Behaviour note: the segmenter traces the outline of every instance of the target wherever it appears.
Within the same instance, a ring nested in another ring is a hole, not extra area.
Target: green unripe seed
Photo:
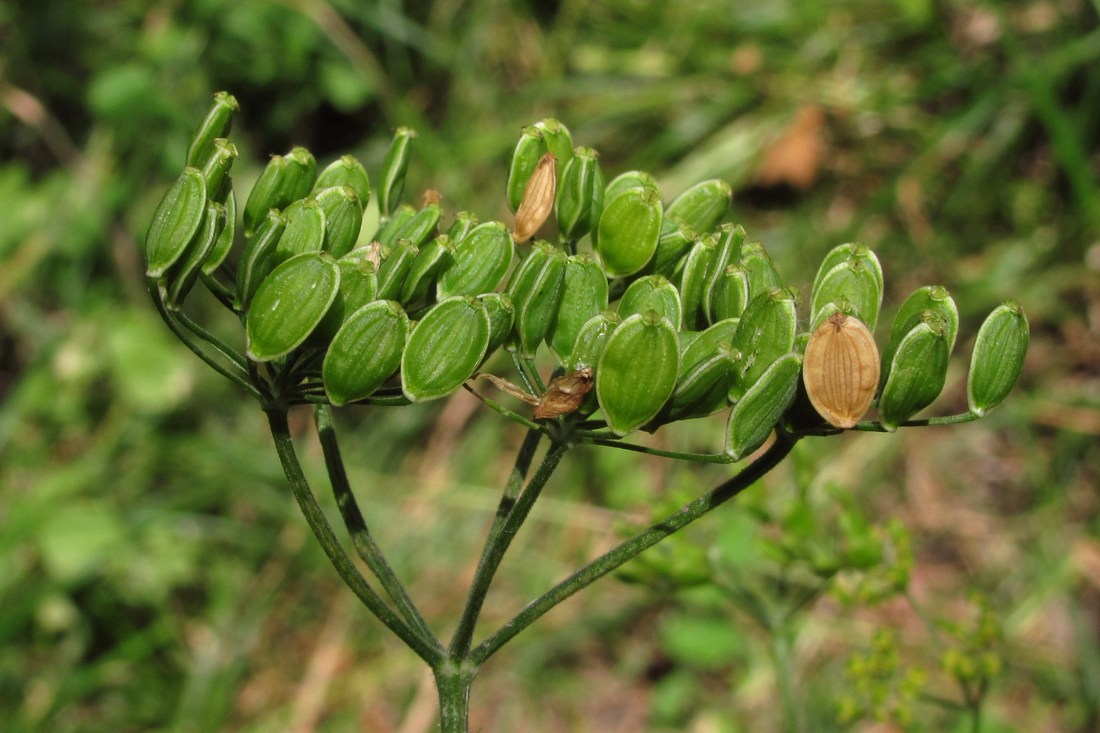
[[[598,263],[588,255],[570,256],[566,262],[560,303],[547,340],[552,350],[561,362],[568,362],[579,331],[588,320],[607,309],[609,301],[609,291],[607,279]]]
[[[404,190],[405,180],[411,155],[412,143],[416,136],[415,130],[405,127],[400,127],[395,130],[393,139],[383,162],[379,188],[379,207],[381,214],[384,218],[391,216],[397,208]]]
[[[752,299],[742,315],[732,342],[733,347],[742,357],[729,395],[731,402],[736,402],[757,380],[775,360],[793,349],[797,327],[797,319],[794,299],[788,291],[775,289],[756,296]]]
[[[321,322],[337,296],[340,284],[340,269],[328,253],[312,252],[297,255],[280,264],[260,285],[250,303],[246,318],[247,353],[250,359],[260,362],[268,361],[285,355],[304,343]]]
[[[698,232],[708,233],[715,229],[728,212],[732,198],[732,187],[726,182],[719,179],[710,179],[698,183],[685,190],[670,203],[665,212],[666,229],[673,221],[687,226]]]
[[[880,423],[888,430],[893,431],[903,422],[920,410],[933,402],[943,389],[948,368],[949,350],[945,333],[937,318],[929,322],[922,322],[909,331],[899,344],[890,364],[889,374],[884,383],[879,399]]]
[[[260,284],[276,266],[275,252],[287,224],[286,219],[276,209],[268,210],[267,215],[245,244],[236,274],[236,307],[238,311],[245,311]]]
[[[775,360],[734,406],[727,424],[726,453],[735,460],[743,459],[762,445],[793,402],[796,395],[801,364],[801,357],[794,353],[788,353]]]
[[[624,320],[609,336],[600,357],[595,376],[597,399],[609,428],[618,435],[623,436],[644,425],[656,417],[675,389],[679,365],[679,348],[676,330],[670,322],[653,312],[634,315]]]
[[[528,183],[539,161],[548,151],[548,146],[543,131],[534,124],[523,129],[512,155],[506,187],[506,199],[510,209],[514,213],[518,210]]]
[[[980,327],[972,356],[967,384],[968,403],[971,413],[981,416],[1002,402],[1017,382],[1022,371],[1029,342],[1029,324],[1021,307],[1013,302],[1007,302],[993,310]]]
[[[202,266],[202,273],[209,275],[216,271],[224,262],[232,250],[236,234],[237,207],[235,194],[231,189],[225,199],[225,223],[212,250],[208,254]]]
[[[454,391],[473,374],[485,356],[490,339],[491,325],[485,305],[475,298],[456,296],[441,301],[431,308],[411,331],[401,357],[401,377],[403,394],[413,403],[443,397]]]
[[[326,353],[322,368],[322,377],[326,393],[331,403],[338,406],[368,397],[397,372],[410,328],[409,319],[400,305],[392,301],[374,301],[352,312],[335,335]]]
[[[224,91],[215,93],[213,104],[206,117],[191,142],[187,156],[187,165],[202,169],[213,154],[216,140],[220,138],[227,138],[230,130],[234,113],[239,110],[239,104],[234,96]]]
[[[450,237],[442,233],[423,246],[413,261],[401,289],[400,302],[410,304],[420,300],[428,295],[442,269],[448,264],[455,247]]]
[[[175,262],[182,257],[198,231],[206,212],[207,194],[205,178],[200,170],[188,166],[165,194],[158,206],[146,237],[146,250],[147,276],[155,278],[161,278]]]
[[[398,300],[406,280],[419,253],[418,247],[413,246],[408,240],[400,239],[392,246],[383,250],[383,255],[378,270],[378,298],[385,300]]]
[[[326,223],[324,210],[315,199],[300,199],[287,206],[283,213],[287,224],[275,252],[276,265],[296,255],[309,252],[318,252],[322,250],[325,239]]]
[[[717,243],[714,237],[706,236],[694,243],[684,262],[681,278],[680,292],[682,301],[683,327],[689,330],[700,330],[706,327],[706,303],[707,289],[715,266],[717,251]]]
[[[337,259],[344,256],[354,248],[358,240],[363,220],[363,207],[355,191],[351,187],[342,186],[314,190],[313,199],[317,201],[324,213],[325,228],[322,248]]]
[[[475,226],[466,236],[459,240],[451,257],[439,277],[437,288],[438,297],[442,299],[458,295],[476,295],[496,289],[505,276],[512,263],[514,247],[509,231],[503,223],[492,221]]]
[[[615,313],[609,311],[595,315],[583,324],[578,332],[577,337],[571,351],[571,358],[564,363],[569,371],[575,371],[584,367],[594,367],[598,364],[607,340],[616,327],[621,323],[621,318]]]
[[[332,187],[347,187],[354,191],[361,208],[365,209],[371,195],[371,186],[369,176],[365,168],[353,155],[343,155],[320,172],[314,185],[313,193]]]
[[[539,345],[548,335],[558,310],[563,291],[566,260],[565,254],[545,242],[535,243],[527,257],[516,270],[506,290],[515,308],[516,314],[512,337],[508,348],[517,350],[523,357],[533,357]]]
[[[253,187],[246,201],[243,212],[244,234],[249,238],[265,217],[268,210],[273,209],[282,210],[293,202],[307,196],[312,189],[315,179],[316,163],[309,151],[303,148],[294,148],[287,156],[273,155]]]
[[[556,217],[562,237],[568,240],[575,241],[586,235],[596,227],[603,208],[605,182],[596,152],[590,148],[578,147],[569,161],[562,166],[559,160],[561,179],[558,186],[556,206]]]
[[[640,278],[631,283],[623,294],[618,307],[619,314],[624,320],[635,314],[653,311],[678,327],[682,320],[682,315],[680,294],[674,285],[661,275],[648,275]]]
[[[209,201],[207,207],[207,211],[193,241],[183,256],[169,270],[165,301],[168,310],[178,310],[199,277],[203,263],[213,250],[226,223],[226,208],[217,202]]]
[[[614,277],[627,276],[641,271],[653,257],[660,239],[662,210],[659,192],[650,188],[632,187],[611,196],[605,196],[605,205],[598,223],[595,249],[608,275]]]

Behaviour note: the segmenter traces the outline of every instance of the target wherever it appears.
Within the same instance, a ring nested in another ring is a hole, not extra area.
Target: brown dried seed
[[[588,392],[592,390],[594,379],[594,370],[587,365],[577,370],[553,379],[535,409],[533,417],[537,420],[553,418],[574,411],[579,408]]]
[[[541,157],[527,183],[522,200],[516,212],[515,223],[512,235],[515,242],[525,242],[533,236],[547,219],[553,208],[556,191],[556,157],[548,152]]]
[[[872,401],[879,382],[879,355],[872,334],[862,322],[838,312],[822,323],[809,338],[804,355],[803,378],[808,396],[814,408],[831,425],[844,429],[854,427],[867,411]]]

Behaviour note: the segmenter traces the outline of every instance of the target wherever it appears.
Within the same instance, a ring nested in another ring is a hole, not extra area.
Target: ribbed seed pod
[[[398,371],[410,328],[409,319],[400,305],[392,301],[374,301],[352,312],[335,335],[326,353],[322,367],[322,378],[329,401],[338,406],[368,397]]]
[[[347,316],[376,299],[378,287],[375,266],[366,247],[348,253],[337,261],[341,276],[337,295],[322,321],[315,330],[314,335],[322,344],[332,339],[343,324]]]
[[[441,273],[437,285],[437,296],[442,299],[458,295],[476,295],[494,290],[502,281],[511,265],[515,248],[509,232],[503,223],[492,221],[478,225],[459,241],[450,260]]]
[[[669,421],[709,415],[728,406],[728,393],[740,355],[732,350],[731,342],[739,320],[732,318],[715,324],[687,343],[681,333],[681,357],[676,389],[664,412]]]
[[[607,340],[616,327],[621,323],[620,317],[615,313],[608,311],[595,315],[583,324],[578,332],[576,340],[571,350],[571,358],[563,363],[567,370],[574,371],[584,367],[594,367],[598,364]]]
[[[223,138],[219,138],[214,141],[213,147],[202,170],[206,183],[207,194],[210,199],[222,204],[231,190],[229,172],[238,155],[237,148],[230,142]]]
[[[826,254],[815,276],[811,291],[816,291],[821,285],[821,281],[834,267],[848,260],[856,260],[866,267],[871,274],[877,278],[877,288],[882,289],[884,284],[881,266],[873,252],[863,245],[854,243],[845,243],[835,247]]]
[[[485,356],[487,358],[500,347],[504,344],[514,325],[515,309],[509,297],[505,293],[490,292],[477,295],[478,301],[485,307],[490,323],[490,334]]]
[[[651,188],[632,187],[605,198],[605,205],[598,222],[595,249],[608,275],[614,277],[627,276],[641,271],[653,257],[660,239],[662,210],[659,192]]]
[[[399,237],[399,233],[412,219],[418,211],[410,204],[402,204],[386,219],[374,236],[374,240],[385,246],[393,245]]]
[[[821,322],[820,311],[826,304],[833,303],[846,312],[862,321],[873,333],[883,298],[883,282],[881,268],[875,255],[865,248],[816,276],[811,298],[811,328],[815,328]]]
[[[371,195],[371,186],[369,176],[362,164],[352,155],[344,155],[334,161],[319,173],[313,188],[314,194],[323,189],[334,187],[346,187],[352,189],[355,193],[361,208],[365,209]]]
[[[658,241],[657,249],[648,267],[649,272],[662,275],[676,282],[680,282],[685,257],[699,238],[694,229],[685,226],[669,225],[664,220],[662,224],[663,231]]]
[[[911,329],[927,318],[926,311],[938,315],[948,343],[949,354],[955,343],[959,326],[959,316],[955,302],[946,289],[940,286],[925,286],[913,292],[900,307],[891,325],[888,344],[882,355],[882,382],[884,383],[889,371],[889,366],[901,340]]]
[[[202,273],[209,275],[216,271],[224,262],[232,250],[235,239],[237,214],[236,197],[231,189],[225,199],[225,223],[212,250],[208,254],[202,266]]]
[[[666,229],[670,222],[678,222],[700,232],[709,233],[717,226],[729,211],[732,195],[732,189],[728,183],[719,179],[710,179],[698,183],[685,190],[670,203],[665,212]]]
[[[682,302],[682,319],[684,328],[690,330],[700,330],[706,327],[706,299],[707,287],[714,269],[717,250],[717,243],[714,237],[708,235],[695,242],[684,261],[679,290]]]
[[[400,239],[391,247],[385,248],[378,269],[378,298],[384,300],[398,300],[406,279],[419,252],[418,248],[414,246],[407,240]]]
[[[274,269],[257,290],[248,308],[245,325],[248,357],[257,362],[269,361],[285,355],[305,342],[320,323],[336,298],[340,283],[340,270],[336,263],[327,253],[311,252],[294,256]]]
[[[182,257],[198,231],[206,213],[207,197],[205,179],[200,170],[187,166],[161,200],[155,213],[146,238],[146,251],[147,277],[161,278],[175,262]]]
[[[326,226],[324,210],[315,199],[300,199],[287,206],[283,213],[288,223],[275,251],[276,265],[298,254],[321,251],[324,243]]]
[[[479,219],[475,214],[465,211],[456,212],[454,219],[446,233],[456,245],[462,241],[473,229],[479,225]]]
[[[238,311],[245,311],[260,284],[275,267],[275,252],[286,226],[286,219],[276,209],[268,210],[266,218],[261,222],[245,244],[236,272],[236,297],[235,306]]]
[[[448,264],[455,247],[450,237],[441,233],[421,248],[414,260],[402,286],[400,302],[410,304],[420,300],[427,296],[434,285],[440,272]]]
[[[203,263],[214,248],[226,223],[226,208],[217,202],[208,201],[207,211],[196,235],[184,254],[170,269],[167,278],[167,286],[164,300],[168,310],[178,310],[182,305],[187,295],[198,279]]]
[[[407,127],[399,127],[394,132],[394,136],[383,162],[379,188],[379,208],[381,216],[385,219],[392,215],[400,202],[403,193],[409,161],[411,157],[412,143],[416,136],[415,131]]]
[[[564,167],[572,157],[574,148],[571,133],[565,125],[556,119],[552,118],[547,118],[537,122],[533,125],[542,132],[547,151],[553,154],[558,164],[557,170],[559,182]]]
[[[476,298],[457,296],[440,301],[432,307],[413,328],[405,345],[401,360],[401,377],[403,394],[413,403],[443,397],[452,392],[471,376],[483,360],[489,343],[491,326],[485,305]]]
[[[749,295],[749,285],[748,272],[741,264],[732,264],[717,273],[712,283],[707,300],[707,317],[710,322],[715,323],[730,318],[740,317],[748,303]]]
[[[600,265],[589,255],[576,255],[566,260],[561,299],[547,342],[561,363],[568,362],[578,334],[584,323],[607,308],[609,301],[609,292],[607,279]]]
[[[354,190],[350,187],[342,186],[315,190],[313,196],[324,212],[325,228],[322,248],[338,259],[352,250],[358,241],[363,219],[363,207]]]
[[[442,215],[442,210],[439,204],[429,203],[417,211],[398,228],[390,238],[391,242],[403,239],[407,240],[414,246],[418,248],[422,246],[437,234],[439,221]]]
[[[794,299],[787,290],[775,289],[753,297],[741,317],[731,345],[741,356],[729,396],[731,402],[736,402],[777,358],[793,349],[797,327],[797,321]]]
[[[213,104],[206,117],[193,138],[187,154],[187,165],[196,168],[203,168],[213,152],[216,139],[228,137],[234,113],[239,110],[239,104],[233,95],[223,91],[215,93]]]
[[[758,295],[783,286],[782,281],[769,255],[763,245],[758,242],[750,242],[742,244],[740,263],[747,271],[749,283],[749,296],[750,300]]]
[[[304,147],[295,147],[286,156],[274,155],[254,185],[246,201],[243,213],[244,232],[246,237],[250,236],[263,219],[269,209],[282,210],[291,203],[306,196],[312,190],[316,177],[316,161],[312,154]]]
[[[539,160],[548,152],[548,148],[543,131],[536,126],[532,125],[523,128],[510,162],[508,179],[506,185],[506,199],[510,209],[513,213],[517,211],[521,203],[529,180],[534,172]]]
[[[516,211],[512,237],[518,243],[527,242],[541,228],[553,209],[556,192],[556,160],[553,154],[548,152],[541,157],[527,182],[521,202]]]
[[[578,147],[569,161],[562,166],[559,160],[559,167],[562,171],[557,193],[556,216],[560,233],[565,240],[577,241],[596,227],[603,207],[605,181],[598,160],[597,154],[592,148]]]
[[[1020,304],[1007,302],[993,310],[980,327],[972,355],[967,384],[969,410],[976,415],[981,416],[1002,402],[1015,385],[1021,375],[1029,342],[1029,324]]]
[[[680,295],[675,286],[661,275],[648,275],[640,278],[631,283],[621,297],[618,308],[619,316],[625,320],[632,315],[652,311],[665,318],[676,327],[680,326],[682,319]]]
[[[508,349],[518,351],[523,357],[533,357],[539,345],[547,336],[558,310],[563,290],[566,261],[565,254],[545,242],[537,241],[527,257],[514,272],[506,290],[515,308],[515,322]]]
[[[844,429],[853,428],[867,411],[874,397],[879,381],[879,356],[873,337],[863,322],[837,311],[815,329],[808,340],[804,354],[803,377],[808,398],[816,411],[832,426]]]
[[[630,188],[639,188],[648,189],[660,195],[660,189],[657,181],[649,172],[635,170],[623,172],[607,183],[604,193],[605,202]]]
[[[891,362],[888,376],[885,380],[878,402],[880,422],[887,430],[893,431],[903,422],[934,401],[939,395],[945,383],[949,357],[946,335],[937,315],[911,329],[900,342]]]
[[[598,402],[609,428],[618,435],[623,436],[644,425],[655,417],[673,393],[679,368],[679,348],[676,330],[670,322],[652,311],[625,319],[611,334],[604,347],[597,366],[595,382]]]
[[[777,358],[750,388],[732,410],[727,425],[726,453],[735,460],[740,460],[750,454],[762,445],[790,406],[796,397],[801,358],[795,353],[789,353]]]

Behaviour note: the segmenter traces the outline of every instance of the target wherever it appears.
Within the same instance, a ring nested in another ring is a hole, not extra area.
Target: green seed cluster
[[[221,92],[190,147],[185,169],[162,199],[146,238],[147,274],[168,311],[179,311],[195,283],[201,281],[242,319],[251,373],[287,394],[339,405],[362,401],[416,402],[444,397],[461,387],[501,348],[509,353],[533,401],[541,387],[535,360],[548,351],[557,361],[556,375],[591,369],[594,389],[575,411],[551,419],[605,427],[616,436],[728,410],[726,454],[737,460],[757,449],[778,424],[827,427],[808,405],[800,380],[806,335],[837,312],[859,320],[873,332],[883,301],[883,274],[876,255],[863,246],[843,244],[828,252],[814,281],[807,319],[800,324],[794,292],[786,287],[762,244],[749,241],[743,228],[727,223],[732,190],[723,180],[704,180],[665,204],[658,182],[648,172],[628,171],[606,182],[595,150],[574,146],[568,128],[552,119],[524,128],[512,156],[504,193],[511,210],[518,211],[538,162],[553,155],[555,171],[553,235],[524,246],[514,242],[510,226],[462,212],[449,217],[432,195],[419,208],[401,202],[415,132],[397,129],[373,191],[366,168],[348,155],[319,170],[312,153],[300,147],[271,158],[239,211],[229,172],[238,152],[227,139],[237,100]],[[883,355],[877,405],[880,429],[894,430],[939,396],[958,329],[956,306],[944,288],[917,290],[898,310]],[[1017,305],[996,308],[980,331],[968,381],[969,415],[980,416],[1004,399],[1020,374],[1027,345],[1027,322]],[[363,230],[373,192],[381,223],[375,233]]]

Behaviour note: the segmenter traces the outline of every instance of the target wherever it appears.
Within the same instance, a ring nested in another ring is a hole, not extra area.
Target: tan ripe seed
[[[872,335],[867,327],[859,320],[838,312],[819,325],[808,340],[804,356],[803,377],[808,397],[816,411],[831,425],[844,429],[853,428],[867,411],[874,397],[879,382],[880,370],[879,354]]]
[[[553,208],[556,192],[556,157],[548,152],[541,157],[527,183],[522,200],[516,212],[514,229],[512,235],[515,242],[525,242],[533,236],[547,219]]]

